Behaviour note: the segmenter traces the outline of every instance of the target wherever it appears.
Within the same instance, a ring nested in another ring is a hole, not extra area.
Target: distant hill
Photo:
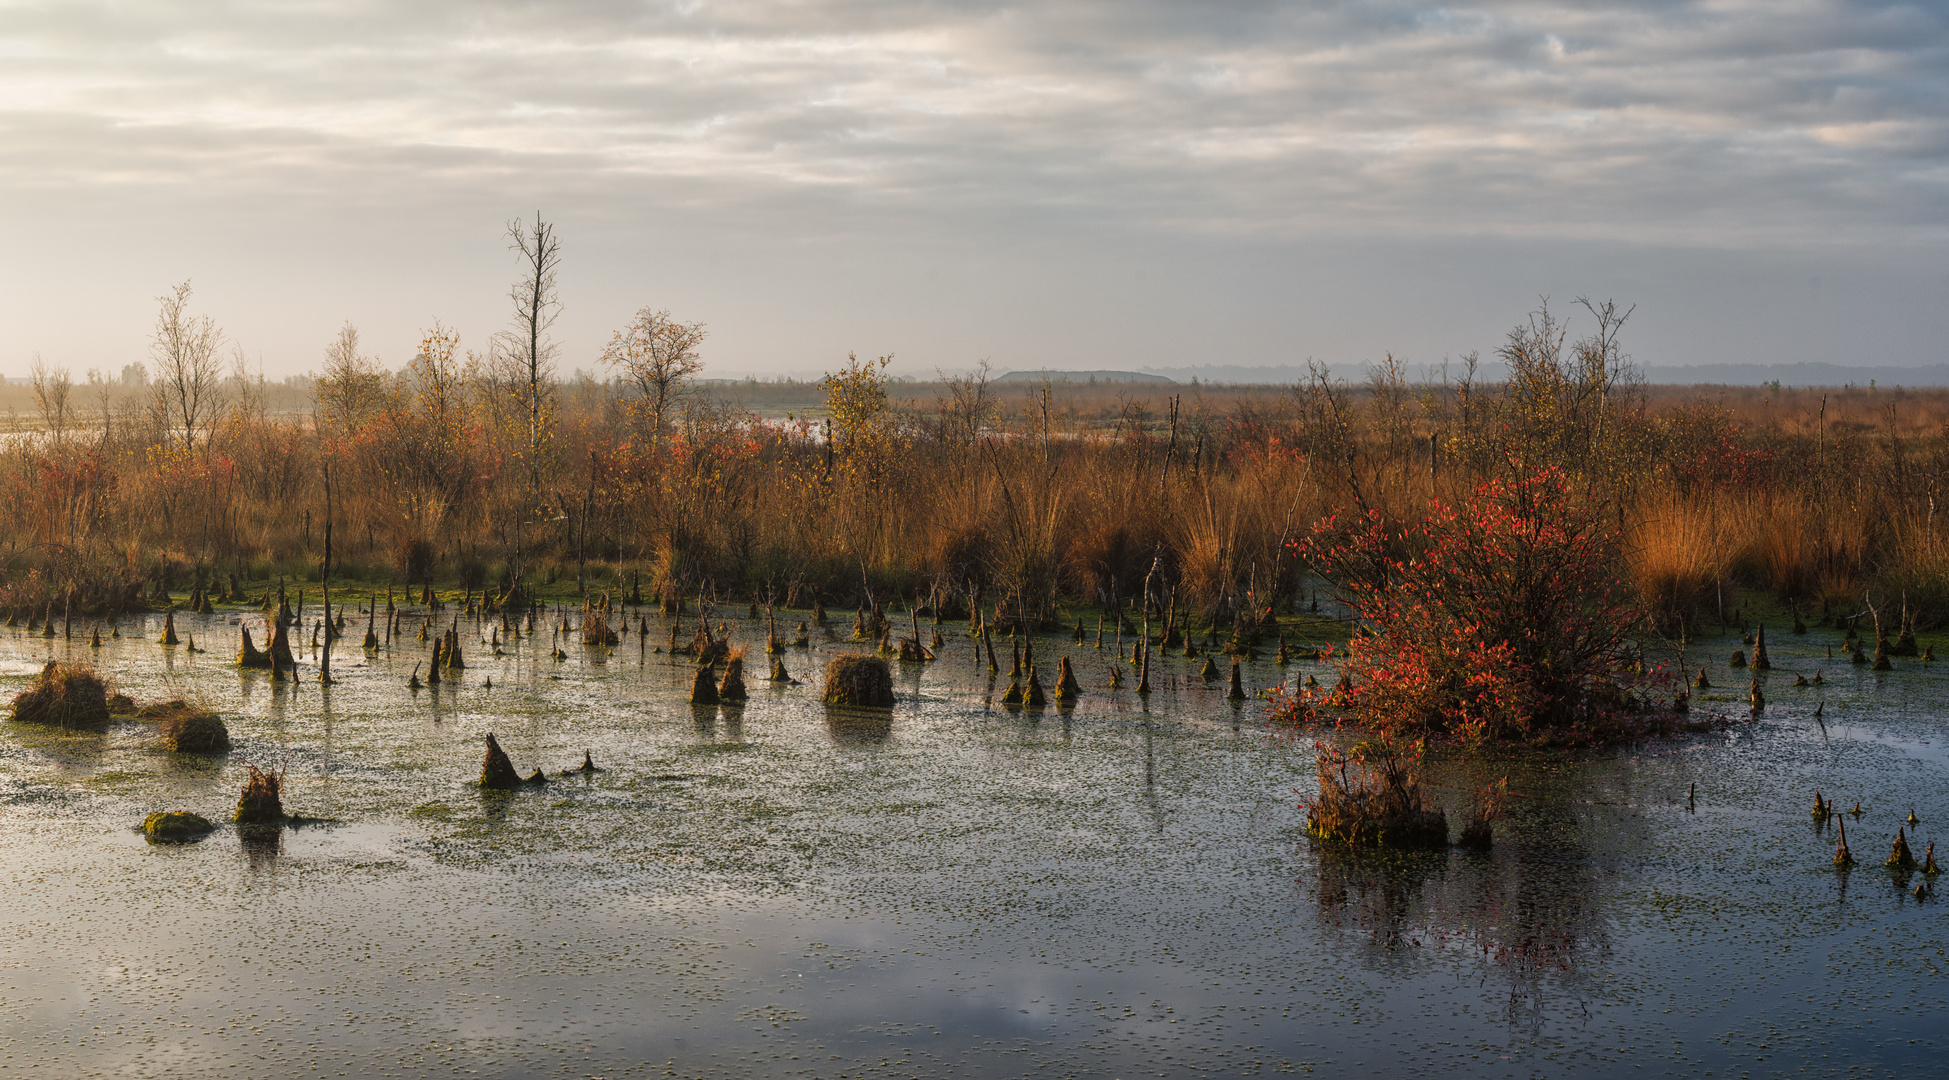
[[[1643,370],[1647,382],[1668,385],[1707,385],[1758,386],[1777,382],[1784,387],[1865,387],[1872,383],[1879,387],[1949,387],[1949,364],[1917,367],[1871,366],[1850,366],[1827,363],[1797,363],[1793,364],[1723,364],[1676,366],[1646,365]]]
[[[1173,379],[1160,375],[1118,370],[1087,370],[1069,371],[1049,370],[1008,371],[996,378],[996,382],[1037,382],[1046,379],[1052,382],[1089,383],[1173,383]]]

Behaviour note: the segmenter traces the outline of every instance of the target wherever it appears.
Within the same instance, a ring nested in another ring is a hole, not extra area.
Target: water
[[[897,667],[893,714],[830,713],[816,701],[816,673],[838,640],[784,657],[805,685],[778,689],[755,677],[744,708],[690,708],[690,667],[624,644],[552,662],[546,632],[500,658],[463,628],[467,672],[434,692],[405,688],[423,644],[335,657],[336,687],[284,687],[230,666],[237,613],[178,620],[210,653],[156,646],[160,620],[126,620],[105,648],[0,629],[0,674],[22,686],[50,655],[89,655],[139,702],[187,692],[223,713],[236,749],[215,760],[170,756],[137,721],[85,736],[0,724],[0,1074],[34,1076],[1210,1076],[1275,1075],[1656,1076],[1887,1075],[1938,1068],[1946,934],[1941,901],[1915,899],[1880,866],[1896,824],[1914,809],[1916,853],[1949,818],[1947,733],[1936,709],[1949,677],[1915,660],[1884,676],[1823,657],[1833,633],[1774,643],[1768,712],[1758,725],[1619,751],[1513,755],[1497,762],[1436,763],[1437,793],[1454,812],[1473,789],[1507,773],[1515,797],[1493,853],[1351,859],[1315,850],[1294,805],[1312,789],[1312,736],[1267,729],[1258,702],[1234,707],[1182,657],[1164,659],[1149,701],[1106,688],[1110,651],[1039,638],[1042,663],[1067,652],[1089,692],[1075,710],[1012,711],[954,626],[940,663]],[[132,829],[148,811],[186,807],[218,820],[234,803],[246,762],[286,767],[286,810],[335,820],[258,843],[227,827],[194,844],[153,846]],[[577,766],[586,748],[604,771],[504,795],[471,787],[490,730],[524,772]],[[1843,876],[1830,867],[1834,835],[1808,815],[1815,787],[1864,815],[1845,819],[1860,866]],[[1724,669],[1724,644],[1704,706],[1739,710],[1745,675]],[[1311,669],[1248,664],[1249,687]],[[1790,690],[1791,674],[1818,666],[1826,686]],[[762,645],[762,627],[734,620],[739,641]]]

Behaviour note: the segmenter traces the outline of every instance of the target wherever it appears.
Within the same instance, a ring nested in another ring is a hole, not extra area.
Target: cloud
[[[9,5],[0,16],[0,194],[53,214],[83,203],[282,216],[381,206],[403,212],[567,202],[590,228],[636,229],[650,206],[705,228],[787,240],[927,236],[949,246],[1004,230],[1260,244],[1487,238],[1743,250],[1847,244],[1941,244],[1949,217],[1949,14],[1939,6],[1798,0],[1593,4],[1523,0],[1471,4],[1076,1],[1054,4],[765,0],[665,3],[61,3]]]

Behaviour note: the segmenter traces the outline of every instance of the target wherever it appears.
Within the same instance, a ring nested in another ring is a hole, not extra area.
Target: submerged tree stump
[[[741,703],[747,699],[747,692],[743,677],[743,657],[738,655],[733,655],[728,659],[725,673],[717,691],[720,702]]]
[[[708,706],[720,704],[720,700],[716,682],[713,677],[712,669],[708,664],[698,667],[694,678],[690,700],[690,704]]]
[[[490,733],[485,736],[485,752],[479,786],[485,789],[512,790],[522,785],[522,779],[499,744],[494,734]]]

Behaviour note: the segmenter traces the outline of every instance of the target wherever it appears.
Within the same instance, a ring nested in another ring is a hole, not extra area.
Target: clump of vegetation
[[[886,660],[877,656],[858,654],[842,654],[833,658],[827,668],[823,698],[826,704],[867,707],[889,707],[895,704],[890,667]]]
[[[214,830],[215,826],[205,818],[192,812],[182,810],[149,814],[143,822],[142,831],[153,842],[180,842],[196,839]]]
[[[171,751],[183,753],[221,753],[229,750],[231,746],[227,728],[215,713],[181,698],[144,707],[136,714],[141,719],[160,722],[164,745]]]
[[[281,802],[283,771],[263,769],[250,763],[233,819],[240,824],[268,824],[281,823],[286,819]]]
[[[1360,847],[1437,848],[1448,844],[1446,815],[1427,801],[1421,793],[1421,768],[1426,746],[1423,742],[1402,743],[1385,738],[1361,742],[1345,753],[1323,743],[1316,745],[1317,796],[1307,807],[1308,832],[1321,842]]]
[[[17,695],[13,700],[14,719],[21,722],[64,727],[101,727],[110,721],[106,684],[92,668],[71,662],[49,661],[33,686]]]

